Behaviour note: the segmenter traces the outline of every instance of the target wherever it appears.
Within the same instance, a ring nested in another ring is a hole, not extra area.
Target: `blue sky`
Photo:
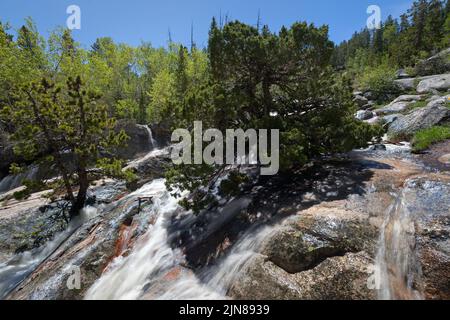
[[[66,8],[73,3],[81,8],[82,18],[81,30],[74,30],[74,37],[85,47],[89,47],[97,37],[110,36],[116,41],[136,45],[148,40],[155,46],[167,45],[169,27],[174,41],[189,45],[191,22],[194,26],[194,36],[198,45],[203,46],[207,43],[208,31],[212,16],[227,15],[232,19],[237,19],[250,24],[256,24],[259,10],[261,14],[261,22],[270,26],[271,30],[277,30],[283,25],[289,25],[296,21],[304,21],[330,25],[330,36],[333,41],[338,42],[349,38],[353,32],[365,26],[368,17],[366,10],[369,5],[375,4],[381,7],[383,20],[390,14],[397,17],[409,8],[413,0],[280,0],[276,1],[260,0],[164,0],[160,1],[148,0],[0,0],[0,21],[9,22],[16,29],[20,27],[26,17],[31,16],[36,23],[40,32],[45,35],[58,26],[65,26],[67,17]]]

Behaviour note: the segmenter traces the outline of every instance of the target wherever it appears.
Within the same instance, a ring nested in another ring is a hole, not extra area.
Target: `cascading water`
[[[94,217],[97,213],[97,209],[92,207],[88,207],[83,209],[78,217],[71,221],[67,229],[56,235],[54,239],[43,246],[34,250],[17,255],[5,263],[0,264],[0,299],[2,299],[18,285],[54,252],[58,249],[60,245],[64,243],[82,224]]]
[[[153,137],[153,133],[151,129],[148,125],[144,125],[144,128],[147,130],[149,138],[149,142],[153,149],[154,148],[158,148],[157,142]]]
[[[104,274],[88,291],[85,297],[86,300],[107,299],[119,300],[124,299],[160,299],[169,300],[224,299],[230,285],[261,244],[263,239],[271,229],[265,228],[242,238],[234,247],[230,254],[217,265],[202,271],[197,274],[184,267],[185,263],[183,252],[179,249],[172,249],[168,243],[169,236],[168,227],[173,220],[190,213],[182,210],[178,205],[178,200],[172,197],[166,189],[164,180],[156,180],[134,193],[134,197],[154,195],[153,205],[148,208],[148,215],[156,217],[156,222],[150,227],[146,234],[139,239],[130,255],[116,258]],[[170,282],[166,279],[173,273],[177,274]]]
[[[423,298],[420,291],[417,287],[420,283],[421,268],[416,258],[415,249],[415,231],[414,218],[412,213],[408,208],[407,194],[403,190],[400,195],[396,196],[394,203],[388,208],[384,223],[381,229],[378,253],[376,259],[376,265],[380,275],[378,297],[383,300],[401,299],[405,300],[410,299],[418,300]]]

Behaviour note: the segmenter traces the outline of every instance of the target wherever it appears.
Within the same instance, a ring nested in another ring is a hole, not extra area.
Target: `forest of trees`
[[[411,76],[418,75],[426,75],[446,72],[445,65],[449,61],[442,61],[429,70],[423,70],[419,68],[421,60],[428,58],[442,50],[450,47],[450,1],[434,0],[416,0],[411,8],[398,19],[389,16],[381,25],[381,29],[370,30],[366,28],[354,34],[351,39],[336,46],[333,58],[333,64],[336,69],[348,71],[355,80],[355,84],[363,89],[384,85],[386,88],[386,81],[382,84],[376,84],[381,76],[385,79],[395,77],[395,72],[401,68],[406,69]]]
[[[7,24],[0,24],[0,128],[8,133],[15,144],[14,151],[28,162],[46,162],[53,164],[61,177],[61,186],[71,203],[70,216],[75,216],[84,204],[90,181],[99,177],[93,174],[91,168],[103,169],[101,173],[116,177],[132,179],[133,175],[129,172],[123,173],[121,169],[123,162],[107,156],[113,148],[125,144],[128,137],[122,132],[115,131],[116,120],[125,120],[142,124],[165,122],[171,125],[178,114],[187,91],[204,83],[207,75],[207,54],[193,46],[189,52],[185,47],[170,43],[168,49],[160,48],[156,49],[145,43],[138,47],[114,43],[111,38],[99,38],[88,51],[75,42],[69,30],[60,28],[56,30],[46,39],[41,36],[32,20],[28,20],[15,34]],[[24,164],[12,164],[11,173],[21,172]],[[72,163],[67,163],[67,154],[72,154]]]

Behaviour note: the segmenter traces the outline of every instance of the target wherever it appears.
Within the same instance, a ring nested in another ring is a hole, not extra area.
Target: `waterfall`
[[[136,197],[154,195],[153,205],[146,209],[148,216],[156,216],[156,222],[150,226],[146,234],[141,237],[128,257],[119,257],[114,260],[104,275],[90,288],[85,297],[89,300],[103,299],[120,300],[140,299],[144,293],[144,289],[152,286],[159,279],[183,262],[183,255],[181,251],[170,247],[168,243],[168,232],[166,227],[179,208],[177,199],[173,198],[166,189],[164,180],[160,179],[152,182],[135,192],[132,196]],[[208,293],[195,278],[184,277],[179,281],[183,286],[183,293],[195,291],[199,298],[209,298]]]
[[[212,288],[223,295],[226,295],[227,291],[237,278],[248,262],[254,257],[256,252],[259,252],[263,243],[264,239],[269,238],[269,234],[276,228],[272,227],[264,227],[259,230],[251,230],[239,241],[235,245],[228,256],[225,257],[222,262],[218,265],[209,269],[204,272],[203,276],[208,286]]]
[[[148,194],[157,194],[152,205],[144,210],[148,210],[148,215],[156,217],[156,221],[142,237],[138,240],[130,254],[126,257],[119,257],[115,259],[105,273],[94,284],[85,295],[86,300],[108,300],[151,299],[176,300],[225,299],[229,287],[258,248],[271,228],[265,228],[256,232],[251,232],[235,245],[230,254],[217,265],[201,271],[197,274],[185,267],[185,260],[182,250],[170,247],[168,227],[174,219],[179,219],[182,215],[192,214],[181,209],[178,205],[178,199],[173,198],[166,189],[164,180],[156,180],[135,192],[135,196],[148,196]]]
[[[412,299],[416,300],[423,299],[417,287],[420,283],[420,265],[417,260],[415,252],[415,231],[414,218],[408,207],[407,195],[404,190],[396,198],[394,202],[387,210],[385,220],[381,229],[379,243],[379,247],[376,259],[376,269],[380,274],[378,296],[381,300],[404,299],[402,300]]]
[[[142,126],[145,128],[148,133],[149,141],[150,145],[155,149],[158,148],[157,141],[153,138],[153,134],[151,128],[147,125]]]

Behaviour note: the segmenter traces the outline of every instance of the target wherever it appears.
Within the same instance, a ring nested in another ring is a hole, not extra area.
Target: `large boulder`
[[[375,109],[375,113],[378,115],[386,115],[399,113],[403,112],[409,108],[409,106],[414,102],[403,101],[399,101],[401,102],[394,102],[386,106],[376,110]]]
[[[360,110],[356,113],[355,118],[362,121],[372,119],[374,117],[374,113],[372,111],[366,110]]]
[[[393,114],[389,115],[382,117],[383,122],[385,126],[389,127],[392,123],[403,117],[405,117],[401,114]]]
[[[424,96],[420,95],[401,95],[392,102],[392,103],[405,102],[415,102],[423,100]]]
[[[416,88],[416,79],[414,78],[405,78],[407,79],[402,79],[394,80],[394,82],[400,90],[407,91],[412,90]]]
[[[430,99],[428,104],[427,107],[436,106],[446,106],[450,101],[450,95],[446,95],[448,96],[439,97],[441,96],[435,96]]]
[[[388,105],[382,108],[376,110],[377,115],[386,115],[391,114],[400,113],[408,109],[410,105],[414,103],[423,99],[423,96],[419,95],[401,95],[394,100]]]
[[[417,92],[422,94],[423,93],[429,93],[435,91],[435,90],[440,91],[447,91],[450,87],[450,74],[442,74],[444,75],[440,75],[432,76],[426,79],[421,80],[417,87]]]
[[[415,73],[420,76],[424,76],[433,75],[441,73],[450,71],[450,64],[448,63],[448,59],[450,56],[450,48],[449,48],[425,60],[420,61],[415,68]]]
[[[388,135],[390,138],[397,139],[406,139],[411,137],[415,133],[420,130],[429,128],[433,126],[445,123],[450,119],[450,109],[444,106],[437,104],[436,104],[414,110],[405,116],[397,119],[389,126]]]
[[[295,273],[309,269],[317,265],[329,257],[344,255],[346,252],[373,251],[374,241],[378,236],[377,228],[370,224],[365,216],[354,212],[340,209],[335,209],[323,208],[318,211],[311,210],[303,213],[300,217],[295,219],[289,223],[271,236],[264,247],[263,254],[267,255],[271,261],[288,272]]]
[[[319,211],[314,208],[309,211],[303,212],[301,216],[295,219],[270,237],[263,249],[263,254],[267,255],[272,262],[290,273],[295,273],[309,269],[317,265],[327,258],[345,254],[346,252],[373,251],[374,241],[378,236],[377,228],[371,225],[368,221],[368,217],[354,212],[335,208],[331,209],[322,207]]]
[[[414,78],[410,78],[400,79],[394,80],[394,82],[399,89],[406,92],[409,91],[416,90],[419,83],[423,81],[435,78],[436,77],[438,77],[434,75],[432,76],[426,76]]]
[[[368,289],[367,282],[370,275],[370,266],[374,263],[370,256],[374,254],[378,237],[378,227],[372,223],[368,214],[340,208],[323,206],[318,206],[302,212],[286,221],[283,226],[271,234],[266,240],[261,253],[249,261],[244,271],[239,276],[231,287],[229,295],[238,299],[371,299],[376,298],[376,292]]]
[[[239,276],[230,289],[229,295],[236,299],[274,300],[376,300],[376,290],[369,290],[368,281],[370,277],[370,266],[373,262],[367,254],[363,253],[354,254],[350,253],[340,257],[335,257],[328,259],[313,269],[295,274],[291,274],[278,267],[264,256],[257,256],[250,261],[246,273]]]

